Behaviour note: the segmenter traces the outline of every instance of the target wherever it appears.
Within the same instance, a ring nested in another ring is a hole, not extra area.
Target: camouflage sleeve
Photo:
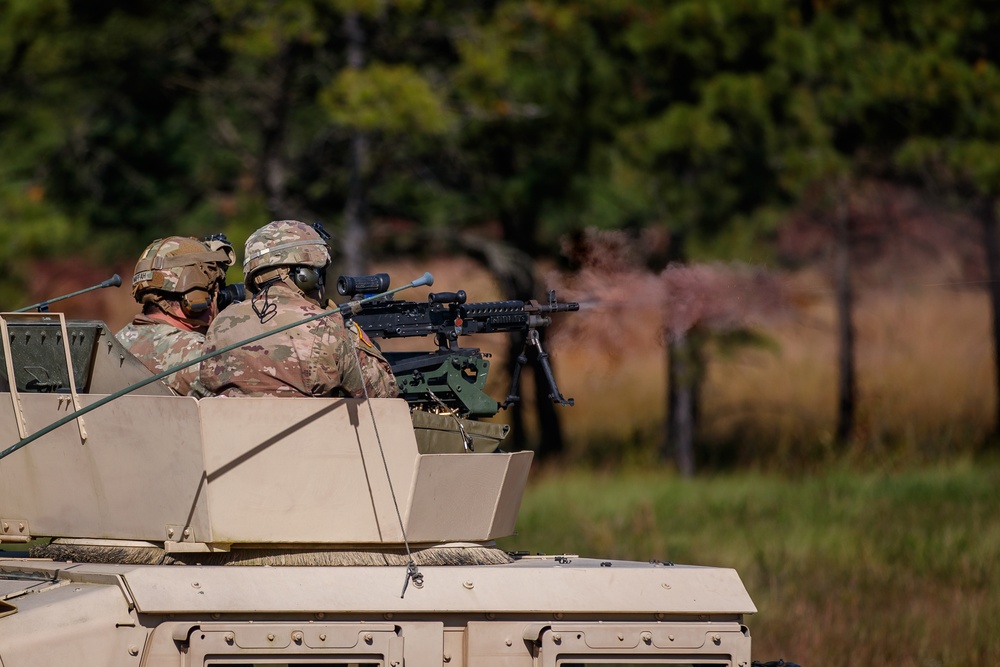
[[[352,323],[348,324],[338,315],[324,318],[324,329],[321,347],[312,356],[314,363],[312,371],[316,384],[313,395],[344,394],[353,397],[389,398],[398,396],[398,388],[391,367],[367,336]]]
[[[313,396],[333,396],[344,395],[352,397],[362,397],[364,393],[362,378],[357,362],[352,359],[353,346],[343,320],[338,314],[322,319],[316,324],[313,334],[317,343],[310,356],[310,375],[313,386],[309,389]]]

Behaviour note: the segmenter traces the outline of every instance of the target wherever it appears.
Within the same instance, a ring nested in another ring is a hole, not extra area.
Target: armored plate
[[[86,441],[72,423],[65,425],[0,461],[0,516],[27,525],[22,535],[159,541],[188,549],[228,549],[233,545],[402,544],[404,532],[411,544],[489,541],[512,534],[532,456],[531,452],[484,452],[421,454],[406,404],[402,399],[361,399],[206,398],[126,395],[86,415]],[[19,398],[28,425],[49,424],[65,414],[66,406],[56,394],[25,394]],[[0,442],[16,442],[18,437],[11,404],[0,399]],[[101,397],[83,395],[85,405]]]
[[[529,667],[560,664],[729,665],[749,664],[750,638],[741,618],[755,609],[735,572],[723,569],[559,557],[532,557],[507,565],[468,567],[421,567],[421,583],[412,582],[400,596],[406,568],[368,567],[331,567],[309,568],[87,565],[0,560],[0,582],[15,580],[24,590],[7,594],[7,602],[15,611],[0,621],[0,660],[5,667],[40,664],[117,665],[175,666],[232,664],[388,665],[503,665]],[[27,575],[45,577],[44,585],[22,578]]]
[[[15,313],[0,313],[8,331],[7,345],[0,346],[0,389],[8,392],[10,384],[6,349],[10,350],[15,388],[21,392],[49,393],[54,392],[66,393],[70,391],[69,375],[66,359],[67,349],[70,357],[76,391],[83,393],[110,393],[150,377],[152,373],[122,346],[103,322],[94,320],[74,320],[66,322],[65,337],[57,314]],[[135,391],[140,394],[170,395],[170,389],[163,383],[153,383]]]

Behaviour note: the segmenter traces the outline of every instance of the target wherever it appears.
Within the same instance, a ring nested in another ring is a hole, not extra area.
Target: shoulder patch
[[[362,342],[370,348],[374,348],[374,346],[370,339],[364,330],[360,326],[356,321],[351,321],[354,327],[358,336]]]

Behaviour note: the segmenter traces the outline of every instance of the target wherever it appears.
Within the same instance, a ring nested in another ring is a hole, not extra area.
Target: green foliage
[[[5,265],[12,260],[41,254],[46,255],[64,249],[69,241],[80,240],[73,233],[72,221],[62,215],[45,200],[44,190],[37,186],[22,187],[18,184],[6,184],[0,190],[0,218],[19,221],[18,223],[0,226],[0,250]]]
[[[957,2],[933,5],[903,4],[877,11],[862,3],[844,5],[839,11],[821,12],[805,35],[821,45],[820,61],[832,76],[816,87],[820,110],[833,131],[833,144],[847,158],[856,161],[854,169],[892,175],[893,169],[917,176],[932,185],[996,195],[996,153],[998,110],[996,57],[988,47],[997,20],[977,4]],[[848,69],[841,65],[849,61],[857,65]]]
[[[0,220],[8,221],[0,225],[0,265],[7,268],[0,280],[0,304],[12,309],[12,304],[20,304],[24,301],[21,296],[24,285],[19,277],[27,273],[29,260],[34,257],[51,256],[68,251],[82,243],[81,227],[46,200],[44,188],[35,184],[0,182]]]
[[[43,63],[53,61],[60,50],[55,43],[44,39],[38,40],[55,26],[65,26],[69,17],[69,3],[64,0],[39,0],[35,2],[22,2],[18,0],[3,0],[0,4],[0,71],[6,71],[15,66],[21,66],[20,61],[32,61],[35,68],[44,69]]]
[[[763,206],[753,211],[750,215],[734,214],[728,225],[711,235],[699,235],[688,238],[687,252],[692,261],[739,261],[757,263],[766,265],[773,261],[774,249],[770,242],[785,219],[786,210],[778,204],[770,206]]]
[[[755,249],[768,236],[769,226],[745,226],[746,220],[766,220],[774,210],[790,202],[802,184],[804,162],[819,162],[826,134],[811,96],[796,85],[776,56],[809,46],[790,37],[781,3],[715,3],[687,2],[660,8],[655,2],[638,10],[635,2],[617,17],[628,26],[609,46],[622,63],[629,85],[615,111],[622,111],[612,130],[612,140],[603,148],[610,157],[591,174],[591,181],[606,180],[601,200],[585,203],[584,216],[594,215],[605,226],[631,225],[636,220],[665,225],[689,243],[687,250],[710,255],[759,259],[767,254]],[[607,217],[614,212],[599,203],[610,198],[630,203],[620,209],[617,221]]]
[[[213,0],[213,5],[218,12],[220,19],[227,22],[229,27],[222,36],[222,44],[231,51],[250,58],[264,60],[279,55],[289,43],[318,44],[326,37],[318,25],[316,3],[312,0],[286,0],[276,3],[269,0]]]
[[[0,179],[18,189],[41,187],[49,211],[95,232],[83,237],[104,253],[132,253],[165,228],[196,235],[243,222],[237,201],[262,202],[259,220],[282,214],[336,222],[351,178],[349,141],[356,130],[368,133],[370,158],[364,172],[367,201],[372,216],[409,219],[429,229],[499,222],[506,240],[531,253],[552,251],[561,235],[585,228],[665,226],[686,257],[765,260],[781,214],[814,185],[851,172],[914,176],[948,187],[993,192],[1000,169],[997,59],[989,45],[999,21],[974,3],[880,6],[859,2],[796,6],[774,0],[735,2],[620,0],[614,2],[537,0],[482,3],[367,0],[228,0],[82,5],[46,0],[6,3],[0,15]],[[357,15],[364,35],[361,69],[347,67],[345,18]]]
[[[356,12],[369,17],[376,17],[381,15],[390,7],[395,8],[404,13],[414,13],[421,9],[425,4],[424,0],[328,0],[328,4],[341,13]]]
[[[319,95],[319,100],[334,122],[346,127],[366,131],[379,131],[391,134],[414,133],[428,135],[444,134],[451,124],[450,115],[444,102],[435,92],[430,84],[413,67],[373,64],[362,70],[343,70]]]
[[[17,188],[41,187],[49,210],[94,232],[86,237],[109,252],[134,252],[165,227],[199,235],[227,225],[241,200],[265,202],[260,219],[282,214],[336,221],[351,177],[350,140],[358,130],[368,135],[370,156],[364,174],[368,209],[374,217],[403,218],[430,228],[499,222],[506,240],[530,253],[551,252],[562,235],[588,227],[666,227],[687,256],[765,259],[777,219],[813,186],[851,173],[918,178],[944,186],[994,195],[1000,178],[1000,74],[992,39],[1000,27],[995,12],[966,1],[885,5],[857,2],[791,4],[779,1],[509,0],[490,4],[417,0],[232,0],[74,4],[62,0],[4,1],[0,15],[0,181]],[[346,18],[357,18],[363,66],[348,66]]]

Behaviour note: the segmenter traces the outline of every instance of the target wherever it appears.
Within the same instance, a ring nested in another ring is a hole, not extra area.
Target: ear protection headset
[[[289,270],[289,276],[296,286],[305,293],[308,293],[322,288],[324,284],[325,268],[318,268],[300,265],[293,267]]]
[[[212,296],[208,291],[198,288],[189,291],[182,295],[180,302],[182,310],[187,317],[192,318],[196,318],[211,308]]]

